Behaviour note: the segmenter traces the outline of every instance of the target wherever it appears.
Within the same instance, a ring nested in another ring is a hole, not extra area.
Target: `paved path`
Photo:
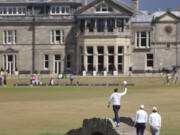
[[[121,122],[119,127],[116,127],[116,131],[120,134],[118,135],[136,135],[136,128],[134,127],[129,126],[123,123],[122,124]],[[152,135],[148,132],[146,130],[144,135]]]

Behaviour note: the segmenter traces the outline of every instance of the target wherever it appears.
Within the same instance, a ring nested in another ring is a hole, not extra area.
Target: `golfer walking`
[[[114,92],[110,97],[108,101],[108,109],[110,106],[112,100],[113,102],[113,109],[115,117],[115,122],[118,127],[120,125],[120,121],[119,117],[118,112],[120,108],[120,103],[121,97],[125,95],[127,92],[127,88],[126,87],[127,83],[128,82],[124,81],[124,85],[125,87],[124,92],[120,93],[118,93],[118,88],[116,88],[115,87]]]
[[[152,108],[152,112],[149,117],[149,122],[150,128],[152,135],[159,135],[160,134],[161,122],[161,116],[157,113],[157,109],[158,108],[154,107]]]
[[[141,109],[137,111],[136,114],[135,124],[136,130],[137,135],[144,135],[144,131],[146,127],[146,123],[148,119],[148,116],[146,111],[144,111],[144,105],[141,105],[140,108]]]

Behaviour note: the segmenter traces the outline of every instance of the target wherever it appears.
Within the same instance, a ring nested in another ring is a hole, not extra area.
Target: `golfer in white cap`
[[[141,109],[137,111],[136,114],[135,124],[137,135],[144,135],[144,131],[146,127],[146,123],[148,119],[148,116],[146,111],[144,111],[144,105],[141,105],[140,108]]]
[[[152,135],[159,135],[160,134],[161,122],[161,116],[157,113],[157,109],[158,108],[154,107],[152,108],[152,112],[149,117],[149,122],[150,128]]]
[[[109,109],[112,99],[113,101],[113,109],[115,117],[115,122],[117,125],[118,127],[120,125],[120,121],[119,117],[118,112],[120,108],[120,103],[121,97],[125,95],[127,92],[127,87],[126,89],[127,83],[125,80],[124,82],[123,82],[125,87],[124,92],[120,93],[118,93],[118,88],[116,88],[114,89],[114,93],[112,94],[111,95],[108,101],[108,107]]]

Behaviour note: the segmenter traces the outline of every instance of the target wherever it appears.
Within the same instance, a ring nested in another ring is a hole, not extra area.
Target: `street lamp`
[[[33,12],[33,14],[32,18],[33,16],[32,21],[32,71],[34,74],[35,68],[35,16]]]
[[[178,64],[178,48],[177,44],[178,46],[177,41],[175,45],[176,45],[176,67]]]

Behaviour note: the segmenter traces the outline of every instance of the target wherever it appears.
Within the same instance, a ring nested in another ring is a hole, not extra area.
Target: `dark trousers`
[[[113,109],[115,117],[115,122],[120,123],[120,121],[119,117],[118,112],[120,108],[120,105],[113,105]]]
[[[7,81],[8,80],[4,79],[4,85],[7,85]]]
[[[136,129],[137,135],[144,135],[144,131],[146,127],[146,124],[144,123],[137,123],[136,125]]]

